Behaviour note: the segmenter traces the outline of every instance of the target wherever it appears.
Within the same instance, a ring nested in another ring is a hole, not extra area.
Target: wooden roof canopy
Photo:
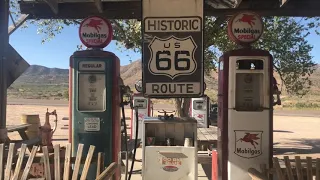
[[[21,0],[19,1],[21,13],[25,14],[29,14],[29,19],[81,19],[93,15],[100,15],[110,19],[141,19],[141,15],[142,11],[141,6],[141,0]],[[237,12],[244,10],[251,10],[256,12],[263,16],[282,16],[309,17],[320,16],[320,0],[204,0],[205,2],[204,8],[205,16],[217,16],[215,17],[229,16]]]

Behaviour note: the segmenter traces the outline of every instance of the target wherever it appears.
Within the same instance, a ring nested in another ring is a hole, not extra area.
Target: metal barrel
[[[26,133],[29,139],[35,138],[39,136],[38,133],[39,135],[40,119],[38,114],[33,115],[23,114],[21,116],[21,123],[26,124],[31,124],[31,125],[26,131]]]

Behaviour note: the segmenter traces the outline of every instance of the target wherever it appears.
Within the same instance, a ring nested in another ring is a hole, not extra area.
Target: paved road
[[[47,106],[68,106],[68,101],[56,100],[44,100],[26,99],[8,99],[7,105],[28,105]],[[319,117],[320,119],[320,111],[314,110],[275,110],[274,113],[274,115],[281,116],[291,116],[310,117]],[[166,110],[170,110],[174,109],[174,106],[173,105],[163,104],[158,104],[154,105],[154,107],[155,110],[162,110],[162,109]],[[124,108],[128,109],[131,107],[127,106]]]

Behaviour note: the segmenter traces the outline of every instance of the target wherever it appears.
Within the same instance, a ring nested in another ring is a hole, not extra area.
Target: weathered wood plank
[[[3,178],[3,164],[4,150],[4,144],[0,144],[0,179],[2,180]]]
[[[72,180],[77,180],[78,178],[79,171],[81,159],[82,159],[82,154],[84,145],[83,144],[79,144],[78,147],[76,158],[76,159],[73,172],[72,176]]]
[[[307,159],[307,180],[313,180],[312,167],[312,158],[310,157],[305,158]]]
[[[8,154],[6,167],[5,171],[5,175],[4,180],[10,180],[11,174],[12,165],[13,157],[14,149],[15,145],[14,143],[10,143],[9,147],[9,151]]]
[[[42,148],[43,152],[44,164],[44,169],[45,179],[47,180],[51,180],[50,164],[49,159],[49,155],[47,146],[43,146]]]
[[[60,167],[61,169],[60,164],[60,145],[58,144],[54,146],[54,168],[55,166],[54,170],[54,174],[55,176],[54,175],[55,180],[60,180]]]
[[[294,180],[294,177],[293,176],[291,164],[288,156],[284,156],[284,159],[286,167],[286,171],[288,178],[288,180]]]
[[[21,180],[26,180],[28,176],[33,160],[36,154],[38,148],[37,146],[33,146],[32,150],[31,151],[30,155],[26,164],[25,168],[21,177]]]
[[[94,149],[95,151],[95,146],[90,145],[89,150],[87,154],[86,160],[84,165],[83,170],[81,175],[80,180],[86,180],[87,175],[90,167],[92,156],[93,158]]]
[[[118,167],[118,165],[114,162],[113,162],[96,178],[96,180],[100,180],[109,179],[112,177]]]
[[[316,161],[316,180],[320,180],[320,158],[317,158]]]
[[[13,177],[11,180],[18,180],[20,172],[21,172],[21,170],[23,158],[25,154],[27,146],[26,144],[22,144],[19,155],[15,169]]]
[[[300,156],[295,156],[295,162],[296,168],[297,180],[303,180],[303,173],[302,169]]]
[[[64,165],[64,169],[63,180],[69,180],[70,169],[71,155],[71,145],[69,142],[66,146],[65,156]]]
[[[279,161],[277,157],[274,157],[273,160],[273,167],[275,168],[278,180],[285,180],[285,178],[283,174],[280,166]]]
[[[101,152],[99,152],[98,155],[97,165],[96,178],[100,175],[102,170],[103,170],[104,165],[102,164],[104,164],[103,160],[104,162],[103,157],[103,153]]]

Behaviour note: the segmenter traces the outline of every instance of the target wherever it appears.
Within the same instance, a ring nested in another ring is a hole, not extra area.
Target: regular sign
[[[143,0],[143,21],[142,25],[143,35],[143,92],[145,96],[152,97],[198,97],[202,95],[204,90],[203,85],[203,77],[204,73],[203,68],[203,1],[197,0],[178,0],[174,1],[168,0],[161,1],[155,0]]]

